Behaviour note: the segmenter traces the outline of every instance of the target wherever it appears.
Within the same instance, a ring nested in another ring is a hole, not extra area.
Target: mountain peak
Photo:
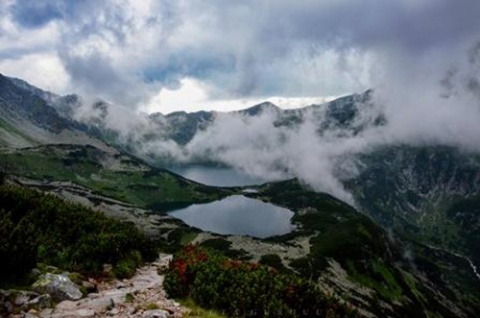
[[[266,101],[241,111],[240,112],[251,116],[255,116],[260,114],[264,112],[265,111],[273,111],[277,112],[281,109],[276,105],[268,101]]]

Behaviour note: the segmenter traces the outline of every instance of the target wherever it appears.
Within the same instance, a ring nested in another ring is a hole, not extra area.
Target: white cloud
[[[204,110],[209,111],[231,111],[243,109],[268,101],[282,108],[288,109],[305,107],[314,104],[321,104],[334,99],[336,96],[314,97],[310,96],[304,97],[269,96],[252,98],[243,98],[218,100],[209,98],[208,88],[204,83],[192,78],[185,78],[180,81],[180,86],[173,89],[163,87],[158,94],[151,99],[147,106],[140,110],[147,113],[154,113],[159,112],[165,114],[177,111],[195,112]]]
[[[8,76],[18,77],[19,78],[27,81],[33,85],[41,88],[45,90],[63,94],[69,93],[71,90],[69,75],[64,68],[61,61],[56,54],[52,52],[53,53],[36,53],[23,56],[17,59],[13,58],[0,60],[0,72]]]
[[[190,111],[202,110],[202,103],[207,102],[207,94],[199,81],[189,78],[185,78],[180,81],[179,87],[175,89],[170,89],[167,87],[163,87],[157,95],[152,98],[148,105],[144,110],[149,113],[155,112],[168,113],[187,109]]]

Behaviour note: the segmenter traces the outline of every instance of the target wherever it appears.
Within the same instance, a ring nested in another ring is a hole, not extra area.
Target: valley
[[[475,267],[478,262],[477,246],[479,241],[477,198],[479,191],[478,155],[460,152],[449,147],[411,147],[404,145],[380,149],[354,156],[354,161],[364,168],[352,178],[343,178],[342,182],[355,198],[355,205],[349,204],[328,193],[316,190],[302,179],[277,180],[251,177],[211,158],[200,158],[196,165],[168,170],[167,159],[140,153],[134,146],[142,140],[122,143],[100,122],[80,122],[60,111],[59,106],[73,99],[47,94],[2,76],[0,82],[0,114],[2,118],[0,129],[0,167],[7,183],[39,190],[102,212],[106,216],[132,224],[151,239],[162,252],[174,253],[191,244],[218,252],[232,259],[263,264],[280,272],[313,282],[322,291],[357,309],[362,317],[475,317],[480,309],[480,285]],[[337,100],[329,104],[312,106],[307,110],[280,111],[270,104],[256,106],[243,112],[244,116],[255,116],[264,112],[282,113],[273,126],[295,131],[307,114],[317,114],[321,121],[317,131],[320,136],[326,136],[333,126],[349,134],[359,133],[367,125],[382,126],[383,118],[376,116],[357,120],[356,116],[367,102],[370,91]],[[214,114],[171,114],[176,121],[172,126],[182,130],[171,132],[175,143],[187,145],[198,130],[206,129]],[[42,113],[35,117],[31,112]]]

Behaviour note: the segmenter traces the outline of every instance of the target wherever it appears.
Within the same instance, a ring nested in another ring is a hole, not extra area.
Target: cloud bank
[[[354,173],[355,165],[344,159],[353,154],[367,151],[381,144],[400,143],[418,144],[427,143],[455,145],[470,151],[480,151],[480,74],[480,2],[476,0],[330,0],[318,1],[256,0],[234,1],[208,0],[151,1],[121,0],[92,1],[42,0],[35,1],[5,0],[0,5],[0,72],[24,78],[38,86],[62,93],[75,91],[90,100],[99,97],[119,107],[109,112],[108,124],[128,137],[141,139],[142,131],[155,129],[139,111],[158,111],[166,113],[198,101],[258,100],[271,96],[303,98],[321,96],[335,96],[375,88],[373,106],[360,117],[364,120],[372,117],[371,111],[384,114],[388,124],[381,127],[372,126],[355,134],[333,129],[322,135],[315,134],[318,124],[313,113],[299,128],[287,130],[273,126],[273,115],[268,113],[255,119],[220,114],[214,124],[184,147],[162,140],[150,141],[142,145],[146,152],[166,153],[183,160],[205,155],[253,174],[274,178],[287,175],[298,176],[318,189],[333,192],[348,200],[348,194],[342,190],[338,174]],[[192,93],[199,98],[185,98]]]
[[[380,0],[333,0],[321,1],[305,0],[294,2],[284,0],[206,1],[195,0],[159,1],[112,0],[98,1],[39,0],[34,2],[15,0],[5,0],[0,5],[2,16],[0,27],[0,71],[26,79],[41,87],[64,93],[72,91],[93,97],[99,97],[118,105],[136,109],[153,109],[164,112],[173,110],[160,99],[162,90],[180,88],[184,79],[198,80],[209,100],[277,96],[295,97],[316,96],[336,96],[377,86],[399,75],[422,77],[429,66],[444,69],[458,58],[458,54],[478,39],[480,3],[474,0],[407,0],[384,1]],[[36,71],[25,72],[25,63],[31,63]],[[52,76],[59,79],[51,82]]]

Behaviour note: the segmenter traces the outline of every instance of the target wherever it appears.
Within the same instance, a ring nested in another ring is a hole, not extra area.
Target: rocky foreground
[[[39,317],[46,318],[106,317],[156,318],[181,317],[188,313],[188,309],[167,297],[163,287],[164,276],[160,274],[168,265],[172,255],[160,255],[159,259],[155,262],[138,269],[132,278],[123,280],[113,280],[106,282],[98,282],[94,280],[84,283],[84,287],[96,290],[82,297],[79,286],[75,285],[66,275],[43,274],[33,286],[35,292],[17,291],[0,291],[0,306],[8,313],[6,317],[31,318]],[[58,302],[54,307],[53,302]]]

